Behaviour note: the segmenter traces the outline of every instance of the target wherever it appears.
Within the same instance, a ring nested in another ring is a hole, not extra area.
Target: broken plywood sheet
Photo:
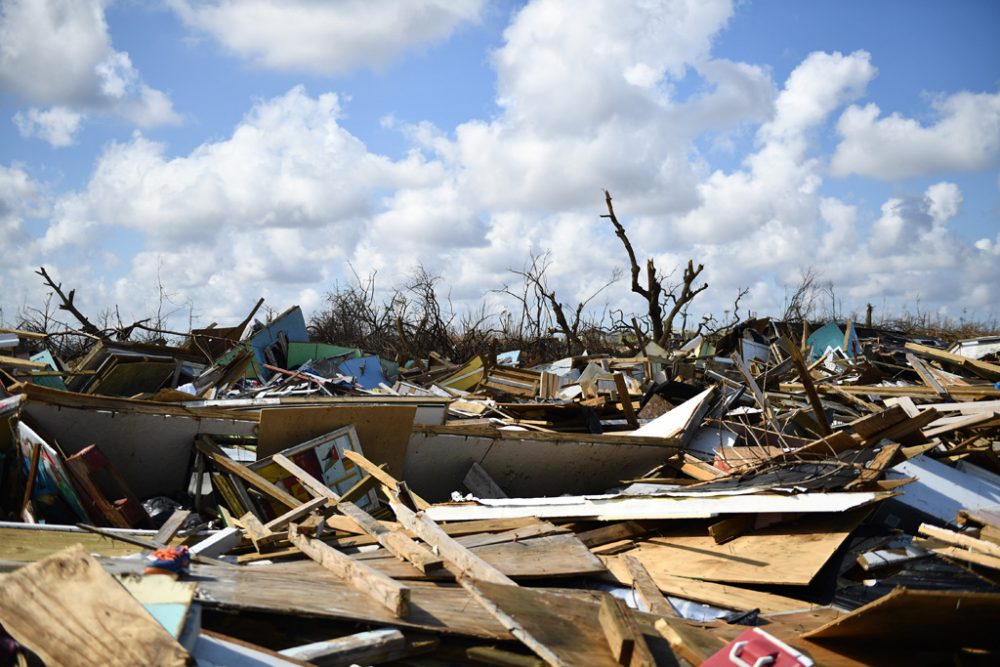
[[[903,642],[908,647],[997,648],[996,629],[1000,623],[1000,593],[923,590],[912,590],[898,587],[889,594],[815,629],[805,632],[802,636],[815,642],[852,641],[871,641],[885,643]]]
[[[723,514],[791,513],[837,513],[868,505],[890,497],[891,493],[869,492],[833,492],[782,495],[762,493],[743,495],[688,497],[622,495],[568,496],[542,498],[482,499],[474,503],[433,505],[426,510],[429,517],[436,521],[461,521],[481,519],[504,519],[530,517],[542,519],[583,519],[614,520],[663,519],[687,519],[708,518]]]
[[[336,406],[269,409],[261,409],[257,456],[261,459],[348,425],[354,426],[366,457],[378,464],[387,463],[386,470],[395,477],[402,478],[407,446],[417,410],[416,406],[364,405]]]
[[[0,584],[0,616],[6,629],[21,643],[37,654],[48,665],[98,664],[111,666],[154,665],[187,665],[188,654],[178,642],[79,545],[6,575]]]
[[[431,502],[449,499],[451,492],[462,488],[463,481],[472,463],[478,463],[508,495],[524,497],[600,491],[618,485],[620,481],[641,476],[677,452],[678,448],[657,438],[632,438],[625,436],[514,432],[508,431],[493,435],[470,434],[459,428],[416,426],[409,441],[403,478],[414,491]]]
[[[677,529],[662,536],[649,538],[637,548],[628,552],[642,562],[658,585],[665,589],[674,583],[673,577],[684,577],[711,581],[754,584],[808,585],[816,574],[867,514],[867,508],[849,512],[826,514],[776,526],[737,537],[723,545],[718,545],[701,525]]]

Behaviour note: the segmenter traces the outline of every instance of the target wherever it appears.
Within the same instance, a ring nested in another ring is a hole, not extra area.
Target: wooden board
[[[478,581],[476,585],[492,601],[528,631],[534,638],[553,652],[565,665],[611,666],[619,664],[612,655],[599,620],[600,602],[605,593],[589,592],[571,597],[560,591],[518,588]],[[667,642],[655,630],[653,625],[658,617],[634,612],[632,616],[659,664],[674,664],[672,653]]]
[[[75,544],[82,544],[87,552],[105,556],[123,556],[140,552],[143,548],[118,540],[114,540],[70,526],[34,525],[10,523],[0,523],[0,560],[29,562],[40,560]],[[154,531],[114,531],[126,535],[133,535],[152,540],[155,535]],[[180,544],[182,540],[175,538],[170,544]]]
[[[822,515],[782,524],[737,537],[721,546],[699,526],[676,530],[647,540],[630,553],[641,561],[659,586],[659,576],[669,575],[723,582],[769,584],[808,585],[815,575],[870,510],[864,509],[847,512]]]
[[[919,646],[934,647],[997,647],[996,631],[1000,624],[1000,593],[986,593],[951,591],[911,590],[900,587],[883,597],[813,630],[805,632],[802,636],[813,641],[831,642],[836,640],[875,641],[889,644],[902,643],[909,647]]]
[[[377,464],[386,463],[388,472],[395,477],[402,478],[407,445],[412,430],[417,408],[410,406],[370,406],[341,406],[267,409],[261,410],[257,455],[260,459],[347,425],[354,425],[365,456]]]
[[[573,535],[560,534],[471,548],[474,554],[510,577],[528,578],[602,574],[605,570],[604,565]],[[421,578],[426,575],[412,565],[384,553],[360,554],[356,558],[395,578],[408,579]],[[426,576],[434,578],[451,578],[451,573],[443,567],[427,569]]]
[[[309,560],[298,563],[269,565],[265,567],[222,567],[191,564],[191,579],[197,583],[197,599],[205,606],[280,614],[304,615],[362,622],[380,625],[417,628],[496,640],[511,640],[511,635],[488,612],[473,601],[463,589],[453,585],[411,585],[410,612],[406,619],[396,618],[390,611],[330,572]],[[144,562],[101,559],[104,568],[116,573],[140,573]]]
[[[21,643],[37,654],[48,665],[75,665],[86,664],[116,666],[151,665],[187,665],[188,655],[181,645],[130,595],[81,546],[77,545],[6,576],[0,584],[0,616],[6,629]]]
[[[709,604],[723,608],[744,611],[759,609],[763,613],[777,613],[808,608],[812,604],[792,598],[719,583],[671,575],[660,572],[656,576],[651,575],[656,586],[663,594]],[[625,586],[633,585],[633,580],[625,565],[620,560],[623,556],[634,557],[634,551],[616,556],[608,556],[602,557],[610,572]]]

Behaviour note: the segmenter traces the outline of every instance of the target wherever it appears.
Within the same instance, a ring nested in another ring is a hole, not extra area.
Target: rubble
[[[694,336],[669,350],[654,341],[620,355],[582,354],[528,365],[519,349],[451,360],[434,353],[422,359],[383,359],[370,351],[312,340],[300,309],[254,323],[260,301],[240,325],[192,330],[178,345],[117,341],[90,329],[94,342],[78,360],[61,360],[34,331],[0,330],[0,623],[13,652],[48,664],[743,664],[772,655],[778,664],[994,664],[1000,641],[1000,365],[996,337],[960,341],[949,349],[935,341],[846,322],[741,321],[718,334]],[[170,547],[186,546],[175,575],[143,574],[170,566]],[[168,559],[150,571],[147,554]]]

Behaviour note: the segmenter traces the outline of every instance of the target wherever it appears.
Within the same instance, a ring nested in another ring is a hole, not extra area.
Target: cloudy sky
[[[744,303],[760,314],[778,313],[806,267],[833,283],[847,310],[872,302],[879,311],[918,310],[955,317],[995,317],[1000,291],[1000,3],[915,1],[535,0],[524,2],[460,0],[0,0],[0,309],[8,327],[24,305],[40,305],[45,291],[33,269],[46,265],[92,314],[117,304],[125,318],[147,316],[164,293],[183,324],[238,321],[260,295],[277,311],[296,303],[313,313],[336,282],[375,272],[380,286],[401,281],[419,262],[440,276],[459,307],[490,299],[532,253],[552,252],[549,279],[563,301],[583,299],[627,260],[604,214],[603,188],[609,189],[638,254],[669,270],[692,257],[706,265],[700,307],[721,314],[741,286],[752,290]],[[596,304],[643,310],[623,280]]]

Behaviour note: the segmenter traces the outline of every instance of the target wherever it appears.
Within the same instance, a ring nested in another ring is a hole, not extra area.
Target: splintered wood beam
[[[228,457],[216,444],[206,437],[202,436],[195,442],[199,451],[217,465],[240,478],[282,504],[290,508],[297,508],[302,502],[284,490],[264,478],[252,470]]]
[[[338,510],[355,521],[364,531],[373,537],[392,554],[401,559],[409,562],[425,573],[429,570],[442,566],[442,559],[404,533],[388,529],[366,512],[353,503],[342,503],[337,506]]]
[[[261,551],[261,547],[278,541],[285,537],[284,533],[273,532],[266,528],[256,516],[252,512],[248,512],[239,518],[239,522],[243,526],[245,535],[250,539],[258,553]]]
[[[632,587],[634,592],[646,605],[652,614],[676,618],[677,614],[671,604],[664,596],[641,561],[633,556],[623,553],[619,558],[625,566],[632,579]]]
[[[296,477],[309,490],[319,497],[324,498],[331,504],[336,503],[336,509],[356,522],[361,529],[374,538],[393,555],[412,564],[423,572],[441,565],[443,561],[404,533],[388,529],[355,504],[348,502],[337,502],[341,500],[334,491],[283,455],[275,454],[271,460]]]
[[[398,520],[406,530],[418,537],[433,548],[445,560],[458,568],[461,574],[467,577],[516,587],[516,583],[493,566],[483,560],[448,535],[431,519],[422,512],[415,513],[400,502],[397,492],[389,490],[390,505]]]
[[[639,428],[639,424],[626,383],[624,376],[621,372],[613,374],[619,401],[626,420],[633,429]]]
[[[404,657],[409,654],[406,638],[398,629],[385,628],[290,648],[280,651],[281,655],[318,665],[333,664],[377,664]]]
[[[726,641],[707,630],[691,626],[681,620],[668,621],[661,618],[655,622],[655,628],[668,642],[671,648],[677,655],[693,665],[699,665],[726,646]]]
[[[318,540],[311,539],[300,533],[296,524],[289,524],[288,540],[317,563],[341,577],[357,590],[366,594],[389,610],[398,618],[404,618],[409,614],[410,596],[410,589],[361,561],[355,560]]]
[[[764,394],[739,353],[735,352],[730,356],[737,368],[743,376],[747,385],[750,389],[768,422],[773,421],[773,414]]]
[[[638,665],[654,667],[656,663],[642,633],[638,628],[628,608],[623,601],[609,594],[604,594],[602,598],[599,610],[599,621],[613,656],[620,665]]]
[[[504,626],[509,632],[548,664],[554,667],[570,667],[570,663],[564,660],[550,648],[536,638],[520,623],[507,612],[478,585],[475,580],[463,576],[457,579],[460,585]]]
[[[817,423],[820,429],[820,435],[826,436],[831,434],[830,425],[818,394],[800,349],[790,339],[784,338],[782,343],[789,355],[799,377],[816,418]]]
[[[943,400],[950,401],[951,398],[948,392],[938,381],[924,362],[911,353],[906,353],[905,358],[912,368],[926,385],[937,393]]]
[[[312,495],[325,498],[334,503],[339,502],[340,496],[322,482],[314,477],[308,472],[283,455],[279,453],[272,456],[272,462],[276,464],[292,475],[299,479],[302,484]]]
[[[384,486],[396,492],[400,490],[400,482],[393,477],[387,472],[366,458],[360,453],[349,450],[343,452],[345,458],[351,461],[377,480]],[[425,509],[431,505],[411,491],[409,491],[409,495],[413,500],[418,510]]]
[[[321,509],[330,503],[329,499],[322,497],[318,497],[310,500],[297,507],[290,510],[265,524],[264,527],[270,531],[278,531],[285,527],[290,523],[305,517],[317,510]]]
[[[164,523],[152,539],[153,542],[164,546],[168,545],[175,535],[179,530],[181,526],[191,513],[191,510],[180,509],[176,509]]]

